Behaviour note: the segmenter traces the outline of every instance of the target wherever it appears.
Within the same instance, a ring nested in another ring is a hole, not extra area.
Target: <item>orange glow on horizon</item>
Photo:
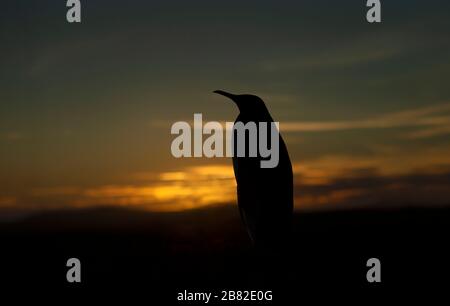
[[[232,164],[212,164],[208,165],[188,167],[159,173],[155,172],[128,174],[130,180],[139,183],[100,185],[90,187],[70,186],[35,188],[31,190],[24,196],[11,194],[0,197],[0,209],[40,209],[83,208],[105,206],[131,207],[158,212],[176,212],[219,205],[236,204],[236,185]],[[437,175],[450,172],[450,148],[438,149],[426,148],[412,152],[406,152],[384,147],[372,155],[358,156],[330,155],[293,163],[295,199],[295,208],[302,210],[320,209],[328,207],[343,207],[351,202],[368,203],[373,197],[373,193],[379,194],[391,192],[396,198],[398,194],[406,196],[412,192],[407,182],[397,181],[398,178],[419,174],[426,175]],[[354,182],[367,178],[391,178],[388,185],[376,187],[358,184],[337,185],[336,182],[344,180]],[[440,194],[442,199],[448,198],[443,185],[434,185],[435,195]],[[429,187],[424,186],[423,196],[428,195]]]
[[[124,206],[136,206],[153,211],[161,211],[165,212],[186,210],[226,203],[231,203],[235,202],[236,187],[232,167],[223,165],[210,165],[212,166],[191,167],[181,171],[160,173],[158,182],[150,186],[122,186],[118,185],[106,186],[85,190],[82,198],[76,201],[77,206],[86,206],[102,204],[106,205],[110,204]]]

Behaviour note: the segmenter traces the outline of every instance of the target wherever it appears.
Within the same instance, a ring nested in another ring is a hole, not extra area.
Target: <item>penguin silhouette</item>
[[[257,249],[280,251],[285,250],[289,241],[293,210],[293,178],[292,167],[285,143],[280,134],[279,139],[279,162],[274,168],[262,168],[260,162],[265,159],[258,153],[256,157],[249,157],[246,153],[245,157],[238,157],[236,153],[237,147],[237,138],[233,137],[234,150],[233,159],[233,165],[237,186],[237,197],[240,215],[252,241]],[[230,99],[236,104],[240,112],[234,123],[241,122],[245,125],[249,122],[255,122],[258,128],[260,122],[266,122],[269,130],[272,122],[274,122],[262,99],[254,95],[245,94],[237,95],[220,90],[213,91]],[[270,130],[266,132],[267,137],[266,144],[270,144]],[[247,136],[245,140],[246,149],[248,149],[249,140]],[[258,148],[260,131],[258,129]]]

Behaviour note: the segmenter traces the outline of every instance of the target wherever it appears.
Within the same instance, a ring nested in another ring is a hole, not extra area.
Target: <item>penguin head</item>
[[[213,92],[222,95],[229,98],[236,104],[239,109],[240,113],[244,115],[261,116],[268,114],[268,111],[263,100],[257,96],[248,94],[233,94],[220,90],[216,90]]]

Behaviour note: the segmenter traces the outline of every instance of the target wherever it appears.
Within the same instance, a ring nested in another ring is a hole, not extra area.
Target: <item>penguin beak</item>
[[[238,96],[233,94],[220,90],[216,90],[213,92],[224,96],[227,97],[232,100],[236,102],[236,97]]]

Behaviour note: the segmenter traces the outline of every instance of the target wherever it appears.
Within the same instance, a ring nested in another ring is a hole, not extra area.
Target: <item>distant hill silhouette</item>
[[[81,259],[83,269],[82,282],[77,290],[77,295],[105,295],[112,299],[119,296],[138,298],[151,293],[152,298],[162,301],[171,301],[178,290],[191,288],[240,289],[264,288],[273,290],[278,301],[284,299],[299,302],[305,297],[298,292],[311,295],[320,291],[348,293],[352,295],[374,293],[379,297],[388,294],[405,292],[411,288],[436,289],[446,285],[449,269],[447,262],[450,254],[447,247],[448,240],[450,209],[411,209],[375,211],[371,210],[316,213],[296,213],[294,217],[294,244],[287,256],[289,265],[278,264],[271,258],[254,253],[235,207],[232,205],[177,213],[155,213],[117,208],[108,208],[53,212],[33,216],[17,222],[0,224],[2,287],[7,292],[13,288],[34,289],[53,294],[72,294],[72,284],[65,283],[65,261],[72,256]],[[382,284],[368,284],[365,279],[367,258],[378,257],[382,263]],[[328,297],[318,295],[319,300]]]

